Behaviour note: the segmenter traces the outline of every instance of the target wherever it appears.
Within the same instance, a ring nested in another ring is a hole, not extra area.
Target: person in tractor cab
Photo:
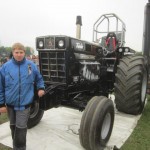
[[[36,85],[38,93],[38,96],[41,97],[45,94],[44,88],[44,82],[42,76],[37,68],[37,66],[31,61],[26,59],[25,56],[25,47],[20,43],[15,43],[12,47],[12,58],[1,67],[0,72],[0,113],[6,112],[7,107],[8,117],[10,121],[10,126],[13,142],[13,149],[16,150],[26,150],[26,144],[27,124],[30,113],[30,108],[32,101],[33,103],[34,89],[34,85]]]

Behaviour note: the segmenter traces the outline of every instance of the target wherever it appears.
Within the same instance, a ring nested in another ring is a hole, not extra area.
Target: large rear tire
[[[29,119],[27,125],[29,129],[35,126],[39,123],[42,118],[44,114],[44,110],[39,109],[39,102],[38,101],[34,101],[34,102],[31,107]]]
[[[98,97],[99,96],[94,96],[89,102],[86,107],[81,120],[79,136],[81,145],[86,149],[91,150],[100,150],[104,148],[109,139],[111,135],[112,130],[114,121],[114,107],[113,102],[106,97],[102,96]]]
[[[122,59],[121,59],[119,64],[117,68],[116,78],[115,85],[115,98],[116,108],[120,111],[125,113],[130,114],[136,115],[141,113],[143,111],[145,103],[146,96],[146,92],[147,86],[148,76],[145,63],[144,62],[144,57],[142,56],[127,56]]]

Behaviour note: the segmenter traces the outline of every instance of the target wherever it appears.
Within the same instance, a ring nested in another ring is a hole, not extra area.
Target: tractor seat
[[[117,44],[117,38],[115,33],[113,32],[109,32],[106,37],[106,41],[105,42],[107,50],[111,52],[116,50]]]

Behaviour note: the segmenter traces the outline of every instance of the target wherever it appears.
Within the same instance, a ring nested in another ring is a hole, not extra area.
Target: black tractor
[[[41,36],[36,38],[36,47],[39,57],[39,68],[45,82],[46,92],[44,96],[39,100],[38,96],[35,94],[34,102],[32,106],[30,118],[28,124],[29,129],[39,123],[43,116],[45,110],[61,106],[68,107],[82,111],[83,111],[79,132],[80,143],[86,150],[100,150],[105,147],[111,135],[114,122],[114,106],[120,111],[129,114],[136,115],[142,113],[145,104],[148,76],[148,61],[147,57],[141,55],[137,55],[136,52],[129,47],[125,46],[125,33],[126,29],[125,24],[116,14],[104,14],[96,21],[93,27],[93,42],[88,42],[80,39],[80,32],[82,23],[81,16],[77,16],[77,34],[76,38],[60,35],[55,35]],[[109,98],[112,93],[115,97],[114,101]]]

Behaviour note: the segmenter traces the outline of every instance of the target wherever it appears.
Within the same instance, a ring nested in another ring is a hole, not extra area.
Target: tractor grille
[[[57,82],[66,83],[66,71],[65,58],[65,54],[64,50],[63,52],[51,52],[47,51],[49,52],[40,52],[40,65],[41,73],[43,76],[45,82]]]

